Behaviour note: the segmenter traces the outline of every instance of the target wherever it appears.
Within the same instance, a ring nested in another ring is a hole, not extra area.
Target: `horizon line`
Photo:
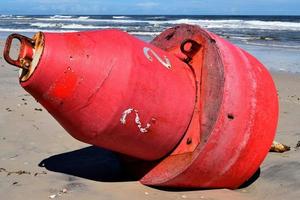
[[[33,16],[39,16],[37,15],[44,16],[51,15],[70,16],[74,16],[78,15],[83,16],[291,16],[300,17],[300,14],[64,14],[60,13],[44,14],[12,14],[0,13],[0,15],[9,15],[16,16],[14,15]]]

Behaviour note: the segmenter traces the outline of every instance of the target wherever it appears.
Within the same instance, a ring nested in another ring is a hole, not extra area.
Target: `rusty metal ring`
[[[26,44],[30,44],[32,47],[33,48],[35,41],[27,37],[15,33],[10,35],[9,35],[7,39],[4,47],[4,51],[3,56],[6,61],[10,64],[20,68],[26,68],[26,65],[24,65],[24,58],[22,58],[21,53]],[[9,54],[10,52],[12,43],[14,39],[16,39],[20,41],[20,51],[17,59],[15,60],[11,58]]]

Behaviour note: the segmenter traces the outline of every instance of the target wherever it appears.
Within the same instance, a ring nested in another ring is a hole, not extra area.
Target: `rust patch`
[[[33,37],[34,45],[32,59],[27,69],[21,69],[20,76],[20,81],[24,82],[25,81],[29,79],[34,72],[38,64],[43,53],[44,47],[44,34],[41,32],[37,32]]]
[[[18,34],[13,34],[9,35],[6,41],[4,49],[4,54],[3,54],[6,61],[10,64],[23,69],[28,69],[32,60],[33,53],[34,49],[33,50],[35,41],[32,39],[22,35]],[[19,54],[17,59],[15,59],[15,60],[10,57],[10,53],[11,47],[13,40],[18,40],[20,43],[20,49]]]

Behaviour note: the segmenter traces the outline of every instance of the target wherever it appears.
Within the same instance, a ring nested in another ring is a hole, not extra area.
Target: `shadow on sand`
[[[117,154],[107,150],[93,146],[88,147],[73,151],[52,156],[43,160],[39,164],[40,167],[45,167],[48,171],[58,172],[79,177],[96,181],[109,182],[137,181],[147,173],[147,171],[151,169],[155,163],[153,162],[142,161]]]
[[[40,162],[39,167],[45,167],[48,171],[58,172],[91,180],[105,182],[120,182],[137,181],[143,177],[153,166],[155,166],[156,162],[151,162],[143,161],[131,158],[121,155],[112,152],[95,146],[92,146],[73,151],[52,156]],[[244,188],[250,185],[255,182],[260,175],[260,168],[249,180],[242,184],[240,188]],[[167,191],[190,191],[195,189],[185,189],[158,187],[154,188]]]

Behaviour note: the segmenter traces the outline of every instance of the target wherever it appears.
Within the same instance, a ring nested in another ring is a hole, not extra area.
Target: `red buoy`
[[[118,30],[91,31],[72,33],[37,33],[33,39],[25,39],[15,34],[8,38],[4,52],[4,57],[8,62],[21,68],[20,82],[22,87],[36,98],[63,127],[74,137],[81,141],[144,160],[161,160],[140,181],[146,185],[194,188],[236,188],[253,175],[267,154],[274,137],[278,116],[278,103],[276,90],[270,75],[260,62],[246,52],[223,39],[197,26],[181,25],[167,30],[158,36],[149,44]],[[20,56],[15,61],[9,57],[10,45],[13,39],[21,40]]]

